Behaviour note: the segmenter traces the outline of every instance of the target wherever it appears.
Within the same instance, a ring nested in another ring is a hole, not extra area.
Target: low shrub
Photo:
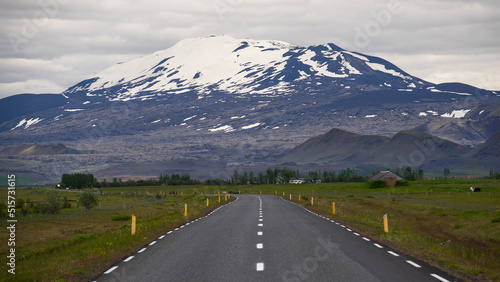
[[[374,189],[377,188],[381,188],[386,187],[386,186],[385,182],[381,180],[376,180],[378,181],[371,181],[367,182],[368,188]]]
[[[112,221],[127,221],[132,219],[133,218],[129,215],[113,214],[112,217]]]

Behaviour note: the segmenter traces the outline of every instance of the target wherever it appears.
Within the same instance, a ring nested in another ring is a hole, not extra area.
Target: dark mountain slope
[[[17,95],[11,96],[1,99],[0,100],[0,124],[18,117],[29,115],[37,112],[41,112],[52,108],[57,107],[64,105],[67,101],[65,97],[59,94],[19,94]]]
[[[500,131],[499,131],[485,142],[477,147],[470,152],[469,156],[475,159],[482,160],[490,162],[496,162],[500,167]]]
[[[361,135],[352,133],[337,129],[332,129],[327,133],[310,139],[288,152],[281,160],[288,162],[311,163],[354,163],[360,165],[365,164],[369,164],[381,166],[388,165],[392,166],[397,165],[402,165],[419,166],[433,162],[437,160],[461,158],[463,155],[468,153],[471,149],[444,139],[439,138],[428,134],[408,130],[399,132],[391,138],[380,136]]]

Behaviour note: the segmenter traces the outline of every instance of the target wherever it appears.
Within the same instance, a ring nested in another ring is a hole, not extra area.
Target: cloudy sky
[[[390,61],[411,74],[434,83],[458,81],[491,90],[500,90],[500,0],[422,0],[418,1],[402,0],[161,0],[17,0],[0,2],[0,98],[19,93],[58,93],[114,64],[170,47],[185,38],[224,34],[237,38],[266,39],[279,40],[302,46],[327,43],[333,43],[347,49],[381,57]]]

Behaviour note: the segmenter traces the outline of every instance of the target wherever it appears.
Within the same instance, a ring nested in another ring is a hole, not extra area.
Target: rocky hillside
[[[466,164],[470,167],[472,162],[477,168],[490,169],[500,169],[500,135],[496,134],[483,144],[474,149],[428,134],[409,130],[399,132],[392,137],[361,135],[337,129],[333,129],[326,133],[312,138],[291,150],[280,159],[284,162],[301,163],[332,164],[345,163],[355,164],[359,166],[392,167],[410,166],[438,171],[446,167],[451,167],[455,170],[465,172],[467,169]]]

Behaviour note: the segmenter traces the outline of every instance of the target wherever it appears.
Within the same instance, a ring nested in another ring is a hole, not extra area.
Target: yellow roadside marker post
[[[136,216],[133,216],[132,214],[132,219],[131,234],[134,235],[135,235],[136,231]]]
[[[301,195],[299,195],[299,203],[301,200]]]
[[[207,198],[207,208],[209,205],[209,198]]]
[[[335,214],[335,210],[336,212],[335,207],[335,202],[333,202],[332,207],[332,211],[334,216]]]
[[[312,197],[311,200],[311,205],[314,205],[314,197]]]
[[[184,216],[187,216],[187,204],[185,204],[185,211]]]
[[[288,199],[292,200],[292,194],[289,194],[290,198]]]
[[[389,232],[388,227],[388,218],[386,213],[383,218],[384,220],[384,230],[387,234]]]
[[[218,200],[220,204],[220,192],[218,195]]]

